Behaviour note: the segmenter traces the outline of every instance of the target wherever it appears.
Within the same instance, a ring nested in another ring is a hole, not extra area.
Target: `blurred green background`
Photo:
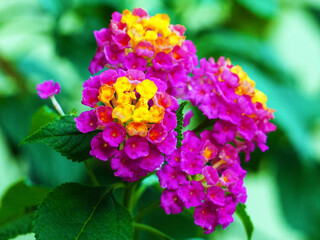
[[[199,58],[225,56],[230,58],[234,64],[239,64],[256,83],[256,87],[268,95],[268,106],[276,109],[275,120],[278,130],[268,136],[269,151],[262,153],[258,151],[254,152],[251,162],[243,165],[249,171],[245,182],[248,192],[247,209],[255,227],[253,240],[289,240],[320,239],[320,126],[320,0],[156,0],[121,0],[117,1],[107,0],[0,0],[0,198],[8,187],[20,179],[25,179],[36,184],[52,186],[68,181],[87,182],[84,165],[67,160],[44,145],[38,144],[18,146],[22,139],[27,135],[30,128],[32,114],[43,104],[52,105],[48,100],[42,100],[37,96],[35,86],[44,80],[53,79],[61,84],[62,92],[56,97],[67,113],[77,108],[79,113],[86,109],[80,104],[82,84],[90,75],[87,69],[96,47],[93,31],[108,26],[111,12],[143,7],[152,15],[159,13],[168,13],[173,24],[182,24],[186,26],[188,39],[193,40],[198,50]],[[209,236],[204,236],[188,216],[166,216],[161,209],[157,209],[154,214],[150,214],[144,221],[179,239],[204,239],[237,240],[246,239],[245,232],[238,217],[226,230],[219,229]],[[142,201],[150,202],[160,196],[151,189],[144,194]],[[112,174],[105,170],[105,166],[96,162],[96,169],[101,179]],[[34,239],[32,233],[15,239]],[[141,235],[143,239],[154,239],[147,235]]]

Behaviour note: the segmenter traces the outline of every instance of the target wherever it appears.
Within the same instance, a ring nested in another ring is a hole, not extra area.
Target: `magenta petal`
[[[88,69],[91,74],[94,74],[98,72],[104,68],[105,64],[107,64],[107,59],[106,61],[105,54],[103,52],[97,51],[99,50],[98,48],[92,60],[91,61]]]
[[[111,122],[106,125],[103,131],[103,138],[109,145],[113,147],[117,147],[125,140],[126,134],[126,129],[121,125],[119,123]]]
[[[185,172],[191,175],[195,175],[201,173],[202,169],[204,164],[203,157],[198,155],[191,155],[190,157],[189,153],[186,153],[182,152],[181,169]]]
[[[174,131],[171,131],[167,136],[161,143],[157,145],[158,149],[163,153],[168,155],[172,153],[176,148],[177,143],[177,139]]]
[[[120,150],[111,160],[111,168],[116,171],[114,174],[115,176],[122,177],[132,177],[134,173],[135,170],[138,169],[138,164],[137,164],[128,157],[124,150]]]
[[[208,233],[213,232],[218,224],[217,207],[210,201],[205,201],[195,208],[194,214],[195,224],[196,224],[205,229],[207,231],[204,233]]]
[[[205,198],[205,189],[202,183],[192,180],[190,184],[183,185],[182,187],[178,189],[178,194],[184,203],[186,208],[195,207],[199,206],[201,203]]]
[[[166,156],[166,160],[169,164],[170,165],[173,167],[180,167],[181,161],[181,148],[177,148],[179,149],[175,149],[171,154]]]
[[[139,136],[132,136],[126,141],[124,149],[126,153],[130,158],[135,159],[139,158],[140,157],[146,157],[149,153],[149,145],[148,141],[144,138]]]
[[[177,214],[182,212],[183,210],[183,203],[181,199],[179,197],[177,193],[177,192],[178,191],[165,189],[162,194],[161,197],[160,201],[160,205],[164,210],[166,213],[167,214]]]
[[[217,184],[217,183],[219,180],[219,175],[216,169],[211,166],[208,165],[206,166],[202,169],[202,173],[204,176],[206,180],[208,185],[213,185]]]
[[[146,69],[147,64],[147,60],[144,58],[140,56],[139,56],[135,53],[131,52],[124,58],[123,65],[125,69],[136,69],[141,71],[145,71]]]
[[[94,108],[99,101],[98,97],[99,95],[99,90],[95,88],[91,88],[87,87],[83,89],[82,93],[83,97],[81,103],[84,105]]]
[[[80,132],[85,133],[96,130],[97,126],[97,118],[95,112],[95,110],[89,110],[91,111],[86,111],[81,113],[79,116],[74,119],[76,123],[76,126]]]
[[[207,189],[207,195],[208,199],[212,201],[215,204],[219,206],[223,206],[225,203],[225,193],[220,187],[216,186],[212,186]]]
[[[190,121],[193,116],[194,115],[192,110],[190,110],[192,109],[188,110],[184,116],[183,123],[183,127],[187,127],[190,123]]]
[[[152,145],[150,145],[149,152],[149,154],[145,157],[141,158],[140,168],[150,171],[148,172],[152,172],[158,168],[162,165],[164,161],[164,157],[158,149]]]
[[[161,143],[167,137],[168,133],[168,132],[162,123],[157,123],[152,126],[152,127],[148,132],[147,138],[149,142],[156,145],[157,144]]]
[[[160,186],[163,188],[173,189],[177,189],[182,185],[187,183],[186,176],[187,175],[178,168],[174,167],[173,167],[167,164],[162,169],[157,172],[157,175],[159,179]]]
[[[98,159],[105,161],[112,157],[113,155],[117,153],[117,149],[108,145],[103,139],[102,137],[102,133],[101,132],[91,140],[91,149],[90,154]]]
[[[154,69],[157,70],[163,70],[170,71],[172,69],[173,65],[173,60],[171,56],[163,52],[158,52],[155,57],[154,57],[152,61]]]
[[[146,41],[143,41],[139,42],[136,46],[135,50],[136,50],[137,55],[145,57],[152,58],[155,52],[154,47],[152,44]]]
[[[49,80],[37,85],[37,87],[38,95],[43,99],[47,99],[47,98],[57,94],[60,92],[60,86],[58,82],[54,83],[53,80]]]

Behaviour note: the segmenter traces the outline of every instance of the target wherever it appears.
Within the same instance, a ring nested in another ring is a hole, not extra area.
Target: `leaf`
[[[283,136],[281,140],[273,145],[277,145],[273,154],[270,159],[274,160],[273,161],[272,165],[275,166],[276,172],[276,179],[281,206],[286,222],[294,229],[304,233],[307,239],[319,239],[320,233],[319,224],[320,226],[320,188],[315,186],[316,183],[320,182],[320,168],[318,163],[314,162],[307,164],[301,161],[293,148],[288,141]]]
[[[0,227],[0,239],[9,239],[14,238],[19,235],[30,233],[32,232],[32,223],[33,213],[29,213],[12,221],[5,224]]]
[[[42,187],[34,186],[28,186],[23,182],[18,182],[9,189],[4,196],[1,203],[0,214],[0,239],[7,239],[12,238],[18,235],[27,233],[31,231],[31,222],[33,214],[37,206],[46,195],[48,191],[48,189]]]
[[[35,143],[40,142],[45,144],[51,147],[64,156],[71,160],[80,162],[85,160],[91,157],[89,153],[91,148],[90,143],[92,139],[98,132],[92,132],[85,134],[81,133],[77,128],[74,120],[74,116],[70,115],[65,115],[55,121],[48,124],[39,129],[39,130],[28,136],[23,140],[22,144],[27,143]]]
[[[278,14],[279,10],[279,4],[278,0],[265,0],[261,1],[249,0],[237,0],[238,3],[257,16],[263,18],[271,18],[275,17]]]
[[[58,119],[59,117],[59,115],[54,111],[46,105],[45,105],[41,107],[40,107],[36,113],[32,116],[31,129],[29,134],[31,134],[33,133],[40,128],[45,125]]]
[[[37,240],[45,240],[49,239],[54,240],[84,240],[88,239],[93,240],[109,239],[128,240],[133,238],[133,233],[132,218],[129,212],[121,205],[116,201],[110,190],[105,187],[91,187],[85,186],[75,183],[67,183],[57,187],[51,192],[48,195],[39,206],[33,223],[35,236]]]
[[[252,236],[252,233],[254,228],[250,218],[247,213],[245,209],[246,209],[246,206],[243,204],[239,203],[236,208],[236,213],[241,220],[245,228],[247,235],[247,239],[250,240]]]
[[[179,107],[176,113],[177,119],[177,128],[176,126],[175,131],[178,133],[177,138],[177,148],[180,147],[181,147],[181,142],[183,138],[182,130],[183,128],[183,117],[184,119],[183,110],[186,105],[187,105],[188,101],[183,101],[185,102],[180,103]]]

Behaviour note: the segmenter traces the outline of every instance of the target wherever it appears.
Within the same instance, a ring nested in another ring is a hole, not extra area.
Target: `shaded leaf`
[[[106,239],[131,240],[133,236],[132,218],[129,212],[121,205],[116,201],[112,193],[105,187],[91,187],[85,186],[75,183],[67,183],[57,187],[51,192],[48,195],[39,206],[33,223],[35,236],[37,240],[47,240],[45,239],[58,240],[62,239],[69,240],[81,239],[96,240]]]
[[[246,209],[246,206],[243,204],[239,203],[236,208],[236,214],[238,215],[242,222],[245,228],[247,236],[247,239],[250,240],[252,236],[252,233],[254,228],[250,218],[247,213],[245,209]]]
[[[33,213],[29,213],[5,224],[0,227],[0,239],[10,239],[15,237],[19,235],[30,233],[32,230],[32,223]]]
[[[23,182],[18,182],[9,189],[4,196],[1,202],[0,215],[0,239],[8,239],[14,237],[18,235],[27,233],[31,231],[31,222],[33,214],[37,206],[46,195],[48,191],[48,189],[42,187],[34,186],[28,186]]]
[[[45,144],[51,147],[64,156],[71,160],[80,162],[85,160],[91,157],[89,153],[90,149],[91,149],[90,144],[92,138],[98,133],[92,132],[85,134],[81,133],[77,128],[74,120],[74,116],[70,115],[65,115],[59,119],[44,126],[37,131],[30,135],[25,138],[22,143],[35,143],[40,142]]]
[[[20,216],[33,211],[35,206],[44,198],[48,191],[48,189],[42,187],[36,186],[28,186],[23,182],[18,182],[9,189],[4,196],[1,202],[0,217],[0,226],[8,221],[16,218]]]

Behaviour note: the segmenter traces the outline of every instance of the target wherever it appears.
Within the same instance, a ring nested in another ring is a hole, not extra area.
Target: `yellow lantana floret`
[[[238,66],[234,66],[231,70],[231,72],[237,74],[239,78],[239,84],[240,84],[235,90],[236,94],[241,95],[247,95],[251,97],[253,97],[255,89],[255,82],[251,79],[248,76],[246,72],[245,73],[241,67],[242,66],[236,65]]]
[[[116,103],[118,104],[116,105],[127,104],[131,104],[131,94],[127,92],[126,93],[122,93],[118,95]]]
[[[262,92],[256,89],[255,88],[255,93],[253,99],[252,97],[252,101],[253,103],[260,102],[263,106],[266,111],[267,107],[266,104],[267,100],[267,96]]]
[[[137,85],[136,90],[141,96],[141,97],[146,99],[148,100],[150,99],[154,96],[157,91],[157,87],[154,82],[151,81],[147,79]]]
[[[126,9],[122,12],[122,16],[121,21],[122,23],[126,23],[127,27],[127,28],[131,28],[131,26],[139,20],[139,17],[132,14],[130,10]]]
[[[136,105],[135,106],[136,109],[141,108],[147,108],[147,109],[149,108],[148,104],[148,100],[142,97],[138,100],[138,101]]]
[[[126,91],[130,91],[131,89],[131,84],[129,82],[128,78],[124,77],[119,77],[116,82],[113,86],[118,95],[119,95],[125,92]]]
[[[133,121],[138,122],[149,122],[151,117],[151,114],[147,108],[139,108],[135,110],[133,114]]]
[[[159,123],[164,118],[165,110],[163,107],[160,107],[156,105],[154,105],[150,108],[150,112],[152,116],[151,117],[150,122],[155,123]]]
[[[126,126],[128,134],[131,136],[138,135],[142,137],[144,137],[146,136],[148,132],[148,128],[147,128],[146,124],[145,124],[141,122],[136,122],[132,121]]]
[[[112,117],[115,118],[119,119],[122,122],[126,122],[132,118],[132,114],[133,112],[134,106],[129,104],[121,104],[114,108],[112,113]]]
[[[109,84],[104,84],[100,87],[99,92],[99,94],[98,99],[102,102],[107,105],[110,105],[110,101],[114,96],[115,91],[113,87],[108,85]]]

